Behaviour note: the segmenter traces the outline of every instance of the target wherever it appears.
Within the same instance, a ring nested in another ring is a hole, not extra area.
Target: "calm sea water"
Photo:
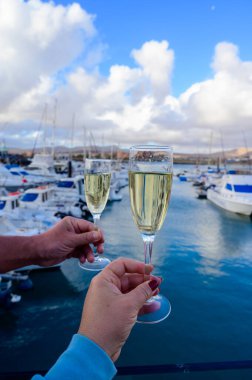
[[[163,226],[155,241],[153,259],[156,273],[164,278],[161,291],[172,303],[172,312],[167,320],[155,325],[136,325],[118,360],[117,366],[196,362],[244,360],[252,359],[252,224],[249,218],[228,213],[216,207],[206,200],[196,200],[195,191],[190,183],[181,183],[175,176],[172,192],[172,197],[167,217]],[[82,305],[92,275],[80,269],[76,260],[71,260],[63,264],[61,270],[33,272],[31,276],[34,283],[34,289],[23,294],[23,300],[10,311],[0,310],[0,371],[20,371],[49,368],[68,344],[72,334],[76,332],[81,315]],[[122,255],[143,260],[143,250],[141,238],[135,227],[130,213],[128,189],[122,189],[123,201],[108,205],[102,217],[102,224],[106,237],[106,254],[111,260]],[[192,379],[240,379],[251,378],[252,371],[244,371],[238,374],[230,372],[206,374],[151,376],[147,378]]]

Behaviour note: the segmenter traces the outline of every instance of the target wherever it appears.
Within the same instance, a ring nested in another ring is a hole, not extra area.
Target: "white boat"
[[[0,196],[0,216],[5,217],[9,222],[17,231],[13,230],[14,233],[22,234],[23,233],[30,235],[38,234],[46,231],[56,223],[59,219],[52,215],[50,215],[42,210],[41,208],[35,208],[31,209],[27,208],[19,208],[19,198],[21,197],[21,193],[17,192],[15,193],[11,193]]]
[[[54,186],[53,199],[50,200],[49,205],[51,207],[56,206],[59,212],[66,213],[73,216],[86,219],[90,217],[91,215],[86,204],[85,198],[84,185],[84,179],[83,175],[77,175],[77,176],[70,178],[69,177],[60,179],[55,188]]]
[[[54,189],[54,198],[58,197],[60,201],[67,201],[71,200],[76,202],[81,199],[83,201],[85,201],[84,188],[84,176],[80,175],[71,178],[67,177],[68,178],[62,178],[58,181],[57,185]]]
[[[87,208],[83,200],[84,192],[82,189],[83,185],[83,179],[80,175],[78,178],[67,178],[60,180],[57,186],[42,186],[35,188],[26,190],[19,200],[20,207],[27,211],[34,212],[36,209],[36,213],[40,210],[50,216],[55,216],[62,217],[69,215],[81,218],[85,218],[87,215]]]
[[[59,177],[56,172],[54,167],[54,163],[53,156],[49,154],[35,154],[33,158],[31,163],[26,167],[25,166],[25,171],[35,176],[42,176],[48,183],[55,182],[57,181]]]
[[[28,187],[29,185],[26,179],[22,176],[17,176],[9,172],[9,170],[2,164],[0,164],[0,187],[8,189],[10,191],[15,191],[15,190],[23,188],[23,189]]]
[[[19,166],[15,166],[8,168],[10,173],[13,175],[15,175],[17,177],[19,176],[25,180],[26,184],[27,187],[38,186],[38,185],[47,184],[48,182],[47,178],[41,175],[34,175],[29,172],[23,168]]]
[[[225,175],[223,176],[220,184],[213,188],[208,189],[207,194],[207,198],[215,204],[220,207],[231,212],[245,215],[252,216],[252,175],[233,175]]]
[[[191,182],[198,181],[202,173],[200,169],[201,168],[196,167],[196,168],[190,171],[185,170],[184,172],[178,174],[179,180],[182,182]]]

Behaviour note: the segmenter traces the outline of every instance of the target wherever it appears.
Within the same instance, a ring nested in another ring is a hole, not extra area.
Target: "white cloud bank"
[[[236,147],[243,144],[241,131],[245,132],[249,145],[252,145],[252,62],[241,62],[237,46],[226,42],[219,43],[216,47],[212,61],[213,76],[205,81],[194,84],[178,97],[173,96],[171,90],[171,79],[174,67],[174,53],[167,41],[148,41],[139,48],[132,50],[131,55],[135,62],[135,67],[112,65],[107,78],[99,74],[99,62],[102,58],[104,47],[98,40],[93,15],[88,14],[77,2],[68,6],[56,5],[52,2],[44,3],[39,0],[32,0],[25,2],[21,0],[0,0],[0,139],[5,138],[9,145],[30,146],[34,143],[34,129],[38,128],[45,103],[48,104],[48,123],[52,121],[54,98],[58,101],[57,116],[57,144],[64,142],[72,133],[69,131],[73,113],[76,119],[75,136],[75,144],[79,144],[84,126],[93,133],[99,144],[103,134],[106,141],[125,145],[138,142],[156,142],[174,145],[178,151],[202,150],[208,148],[210,132],[214,131],[216,147],[220,147],[220,129],[223,133],[227,147]]]

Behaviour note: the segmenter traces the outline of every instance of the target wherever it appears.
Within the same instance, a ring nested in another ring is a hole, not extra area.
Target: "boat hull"
[[[252,202],[248,201],[247,202],[245,198],[242,202],[231,198],[232,197],[225,197],[216,191],[210,188],[207,192],[207,196],[208,200],[209,200],[218,206],[228,211],[239,214],[250,216],[252,215]]]

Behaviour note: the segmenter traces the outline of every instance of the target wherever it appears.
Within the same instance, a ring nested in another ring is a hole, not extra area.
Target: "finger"
[[[155,278],[158,282],[160,278],[152,275],[136,275],[140,277],[136,278],[138,277],[134,278],[134,277],[127,279],[123,285],[121,281],[121,292],[125,294],[130,292],[138,286],[143,283],[147,281],[155,280]],[[134,276],[133,273],[132,275],[128,275],[130,276]]]
[[[103,254],[104,252],[104,245],[103,244],[99,244],[97,247],[97,249],[96,249],[98,254]]]
[[[155,279],[157,279],[158,278],[152,275],[144,275],[144,276],[141,274],[125,274],[121,279],[121,291],[124,293],[128,292],[132,290],[139,285],[147,280],[147,281]]]
[[[111,271],[117,276],[120,278],[126,273],[151,274],[149,273],[153,270],[153,266],[149,264],[150,265],[146,265],[142,262],[137,261],[132,259],[123,258],[119,258],[108,265],[104,270],[105,271]]]
[[[103,235],[102,235],[101,231],[90,231],[92,232],[87,232],[73,235],[73,243],[74,243],[76,247],[81,246],[88,244],[96,244],[94,243],[100,244],[104,243]]]
[[[92,252],[92,248],[88,245],[83,246],[85,247],[78,247],[74,250],[72,254],[68,255],[68,258],[74,257],[77,258],[81,258],[79,257],[84,256],[86,257],[90,251],[91,252]]]
[[[89,251],[86,257],[87,261],[91,263],[93,263],[95,259],[94,257],[94,253],[92,251],[91,249],[90,253]]]
[[[88,249],[90,250],[86,250],[84,254],[83,250],[78,257],[80,261],[80,262],[84,264],[87,261],[91,263],[94,261],[94,256],[93,252],[91,248]]]
[[[80,234],[85,232],[100,231],[100,232],[104,241],[104,236],[103,232],[98,226],[93,223],[86,220],[68,216],[68,217],[64,218],[71,224],[74,229],[76,233]]]
[[[134,289],[125,295],[129,298],[131,304],[134,304],[137,310],[139,310],[150,297],[153,296],[161,282],[161,281],[162,280],[157,277],[156,278],[149,281],[145,281],[145,282],[139,285]]]
[[[86,256],[85,255],[81,255],[79,258],[80,263],[83,264],[86,262]]]

